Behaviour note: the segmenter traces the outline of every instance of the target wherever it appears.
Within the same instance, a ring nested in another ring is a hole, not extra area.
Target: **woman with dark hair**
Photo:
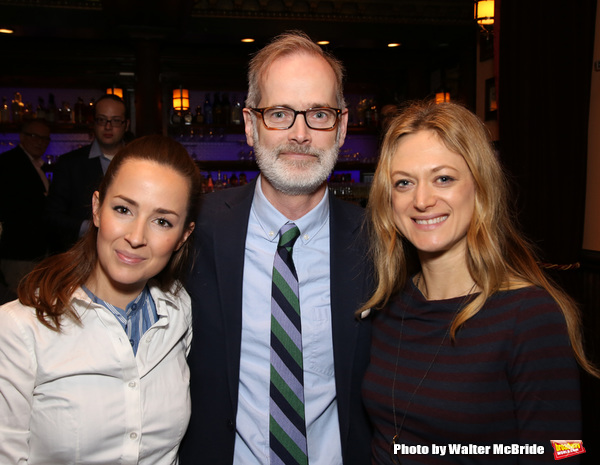
[[[369,198],[369,212],[377,285],[373,297],[358,311],[374,308],[371,360],[363,385],[363,398],[374,427],[373,463],[500,463],[505,464],[554,462],[550,440],[581,438],[578,364],[593,375],[599,375],[584,354],[577,306],[542,272],[530,247],[515,226],[508,206],[506,179],[491,146],[485,125],[473,114],[458,104],[417,102],[392,119],[384,139]]]
[[[93,226],[84,237],[68,251],[43,261],[19,284],[17,300],[0,307],[0,463],[25,464],[176,464],[179,444],[186,430],[190,414],[189,375],[186,358],[192,338],[190,300],[180,282],[191,252],[188,238],[194,228],[200,194],[200,173],[182,145],[162,136],[146,136],[130,143],[114,157],[99,189],[92,197]]]

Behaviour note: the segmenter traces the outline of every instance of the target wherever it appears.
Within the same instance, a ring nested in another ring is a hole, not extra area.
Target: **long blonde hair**
[[[532,285],[544,288],[558,304],[565,318],[571,344],[579,364],[592,375],[600,377],[600,371],[589,362],[584,353],[579,312],[573,300],[550,280],[540,267],[531,246],[518,231],[508,201],[508,186],[505,174],[493,150],[487,129],[477,117],[463,106],[453,103],[436,104],[429,101],[413,102],[391,121],[383,141],[380,157],[371,188],[367,210],[370,223],[371,244],[376,276],[376,291],[358,312],[371,308],[381,308],[387,304],[390,298],[404,287],[411,274],[419,270],[420,266],[414,247],[402,236],[393,219],[391,204],[392,183],[391,178],[391,163],[399,142],[403,136],[421,131],[433,131],[449,150],[463,157],[473,177],[476,190],[474,212],[467,234],[467,265],[471,276],[481,291],[478,295],[462,308],[452,323],[450,333],[453,340],[461,326],[480,311],[489,297],[498,291]]]

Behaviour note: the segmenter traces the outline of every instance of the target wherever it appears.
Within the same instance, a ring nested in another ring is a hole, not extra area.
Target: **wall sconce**
[[[438,104],[448,102],[450,102],[451,98],[450,97],[450,92],[442,90],[435,93],[435,103]]]
[[[122,99],[123,99],[123,89],[121,88],[116,87],[112,86],[114,87],[108,88],[106,90],[106,94],[116,95],[117,96]]]
[[[179,112],[183,112],[188,110],[190,105],[189,94],[188,89],[184,89],[181,87],[178,89],[173,89],[173,107],[175,111]]]
[[[474,4],[474,18],[481,27],[486,34],[489,34],[491,31],[487,28],[493,26],[494,22],[495,4],[494,0],[477,0]]]

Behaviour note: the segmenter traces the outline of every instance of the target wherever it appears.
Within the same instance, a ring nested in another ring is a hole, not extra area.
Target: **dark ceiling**
[[[116,80],[130,85],[135,78],[122,75],[140,73],[140,62],[157,61],[161,81],[183,83],[200,88],[245,88],[245,70],[249,55],[266,43],[272,36],[289,29],[302,29],[316,40],[330,40],[330,48],[348,67],[348,80],[358,88],[371,86],[383,78],[393,79],[413,67],[425,70],[454,67],[473,56],[477,34],[473,19],[473,0],[356,0],[352,1],[294,0],[0,0],[0,27],[14,28],[14,35],[0,35],[0,46],[3,58],[0,86],[37,86],[41,84],[64,87],[104,86]],[[401,47],[392,50],[386,47],[387,42],[401,42]],[[243,45],[240,39],[251,36],[257,42]]]

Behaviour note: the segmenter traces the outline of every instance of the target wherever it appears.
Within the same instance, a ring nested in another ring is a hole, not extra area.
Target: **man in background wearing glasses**
[[[328,192],[327,179],[333,169],[346,135],[348,115],[342,92],[343,65],[299,31],[281,35],[255,55],[250,64],[248,97],[243,111],[247,143],[253,147],[261,174],[247,186],[206,194],[195,229],[197,258],[187,286],[193,303],[194,339],[189,360],[191,372],[192,418],[180,455],[181,464],[261,464],[362,465],[369,462],[370,432],[360,398],[360,385],[369,354],[370,328],[368,320],[358,321],[353,314],[369,293],[366,242],[361,230],[363,209],[335,198]],[[291,251],[299,287],[299,319],[287,335],[281,335],[276,289],[275,256],[280,237],[288,237],[287,227],[300,230]],[[274,347],[287,337],[294,342],[295,366]],[[295,399],[289,400],[285,387],[277,390],[285,371],[296,372],[288,391],[294,391]]]
[[[49,182],[42,168],[44,164],[43,158],[50,141],[50,128],[44,120],[35,119],[25,122],[21,129],[19,146],[0,155],[0,222],[3,228],[3,232],[0,238],[0,268],[6,284],[11,291],[15,292],[18,283],[23,276],[32,270],[36,263],[46,255],[47,243],[42,219],[49,186]]]
[[[49,194],[45,217],[49,228],[51,252],[56,253],[65,251],[85,233],[89,227],[91,216],[91,200],[93,192],[97,189],[111,159],[124,144],[124,137],[129,128],[126,105],[118,96],[108,94],[99,98],[95,103],[94,140],[91,144],[61,155],[54,169],[52,184]]]

